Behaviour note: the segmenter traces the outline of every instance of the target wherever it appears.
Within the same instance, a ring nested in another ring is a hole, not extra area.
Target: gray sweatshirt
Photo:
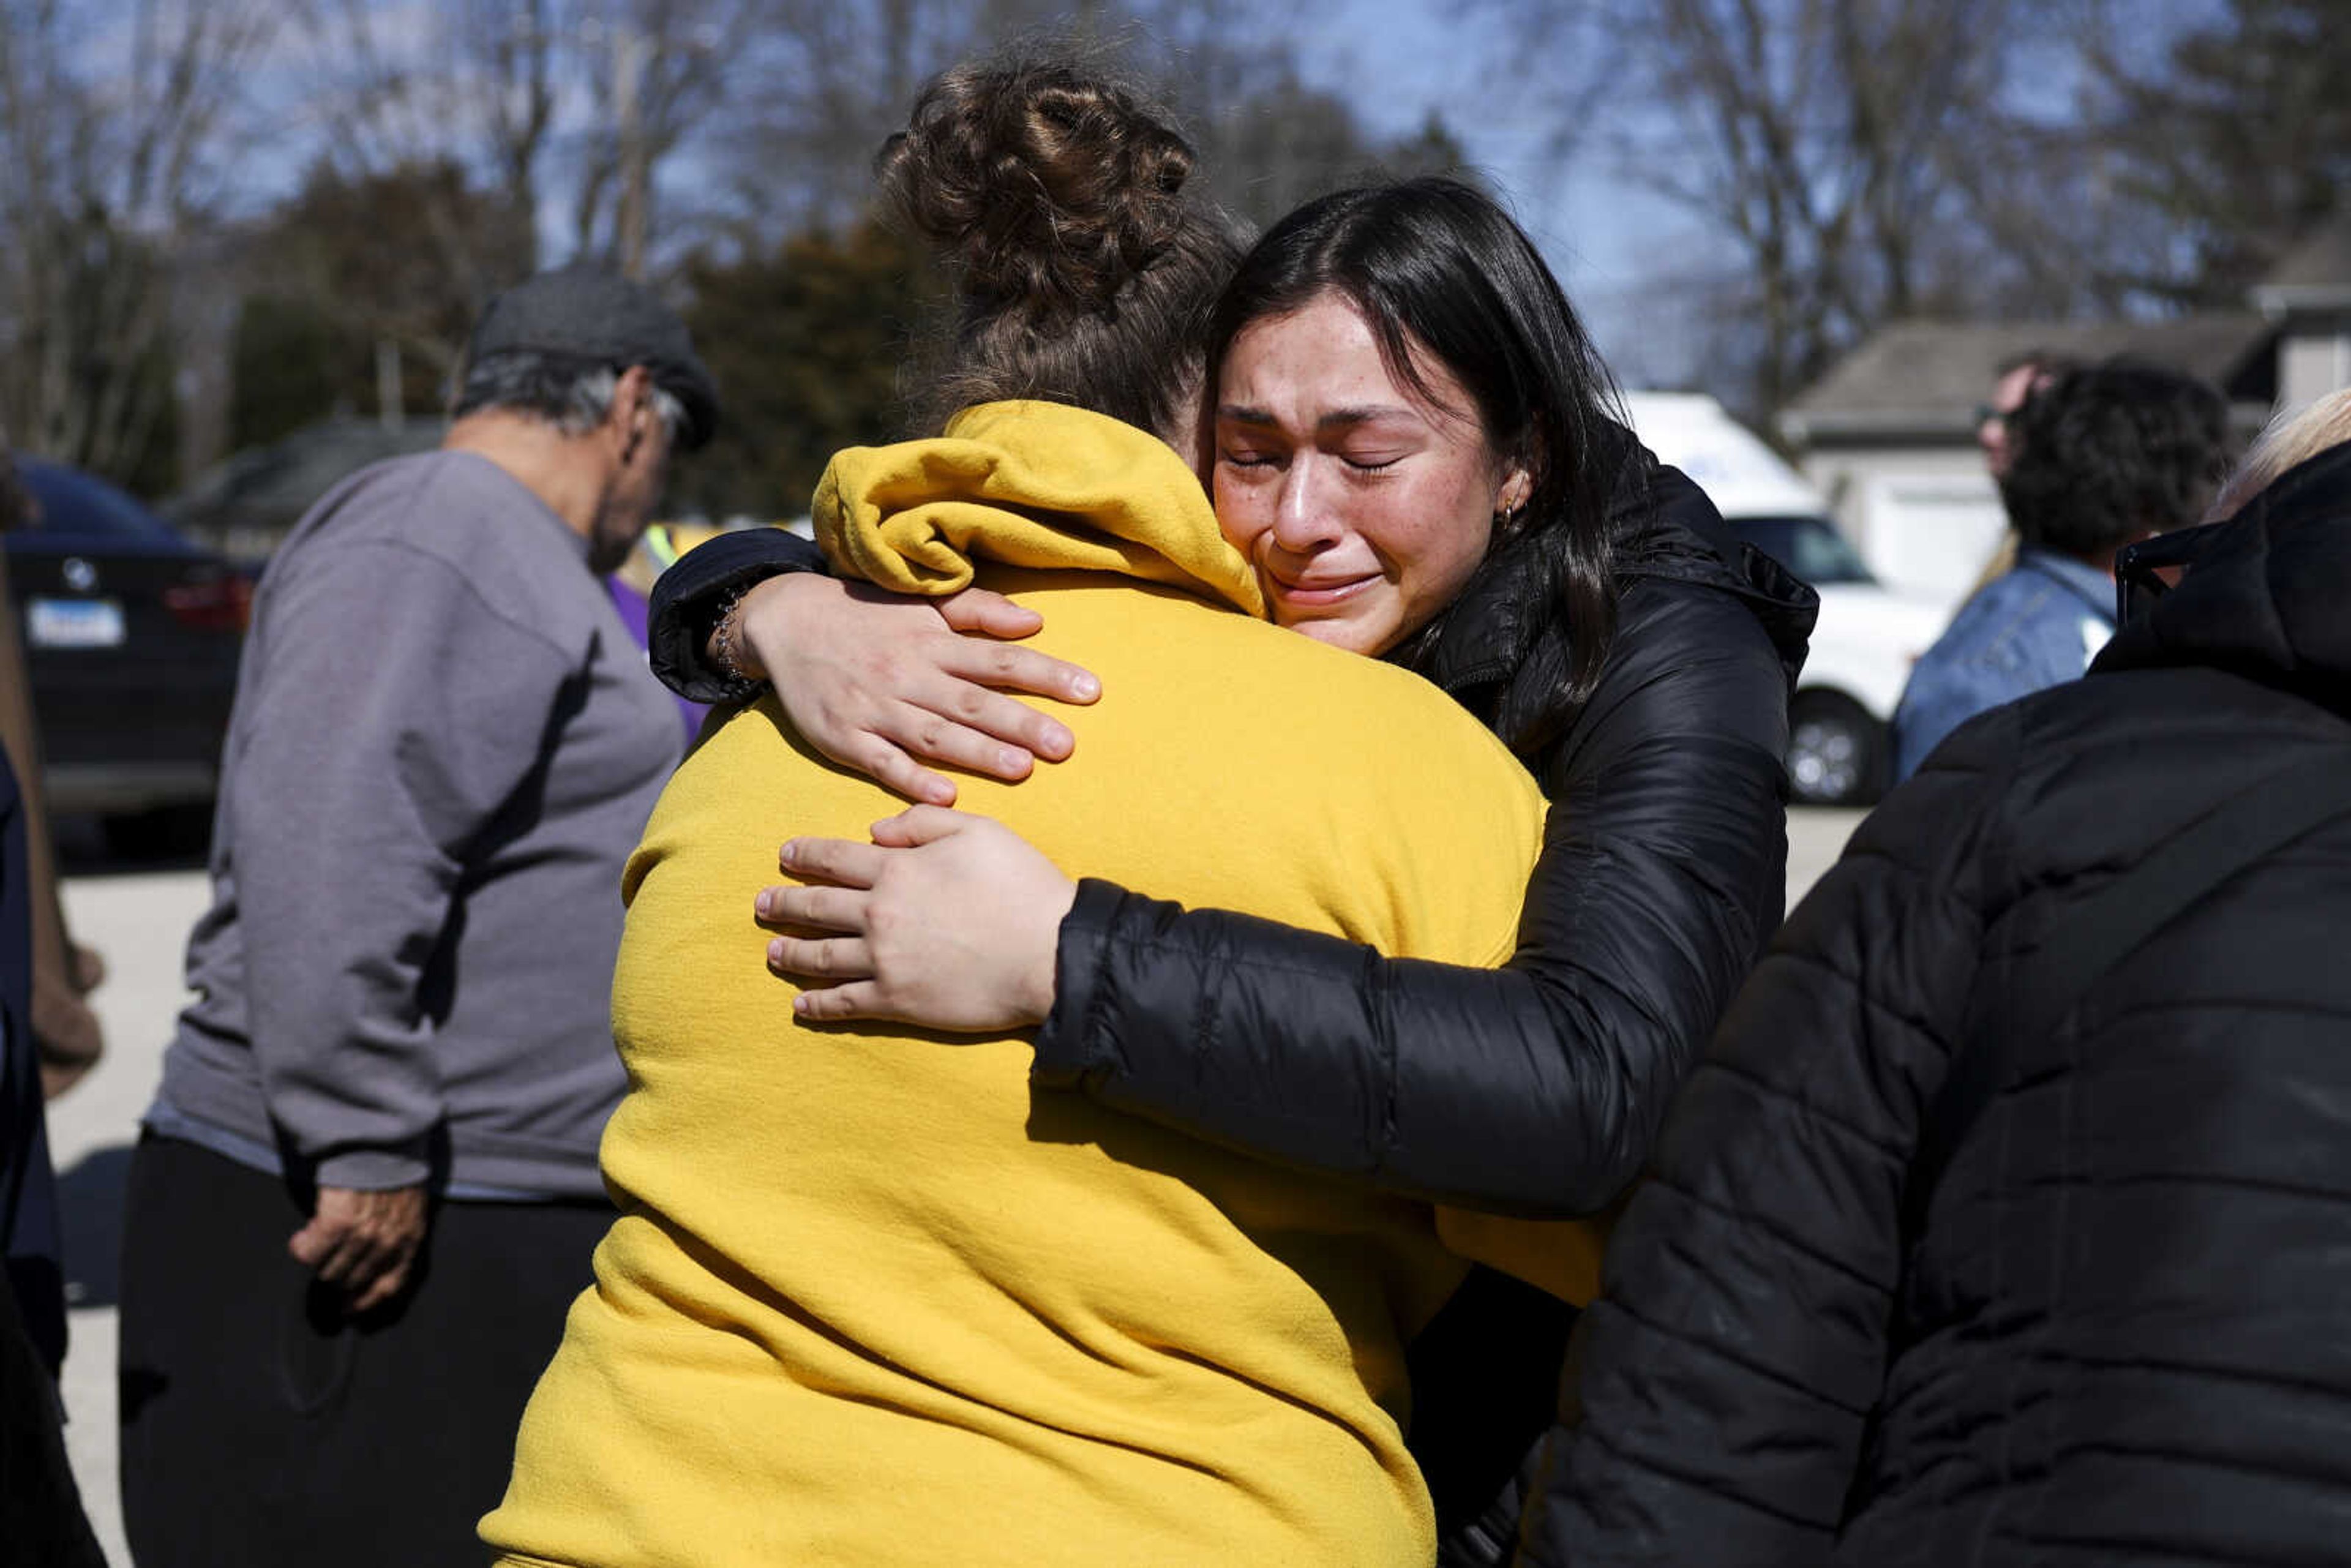
[[[472,453],[433,453],[374,465],[337,487],[301,521],[266,569],[242,664],[226,748],[210,866],[214,899],[189,943],[188,982],[202,996],[182,1016],[150,1124],[330,1186],[374,1189],[432,1179],[459,1196],[598,1197],[597,1139],[624,1084],[608,1026],[611,979],[622,929],[621,871],[683,749],[679,717],[586,561],[587,543],[504,469]]]

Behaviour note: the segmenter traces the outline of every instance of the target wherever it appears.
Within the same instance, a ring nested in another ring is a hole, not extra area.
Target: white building
[[[2224,389],[2246,427],[2258,429],[2275,402],[2278,327],[2256,313],[2190,316],[2152,322],[2008,324],[1905,321],[1880,329],[1792,403],[1779,423],[1802,472],[1823,492],[1835,519],[1881,580],[1907,592],[1954,603],[1975,585],[2007,530],[2005,514],[1975,439],[1982,405],[2003,367],[2030,353],[2092,361],[2126,351],[2203,376]]]
[[[2004,514],[1974,439],[1981,407],[2003,365],[2037,351],[2091,362],[2124,351],[2204,376],[2230,396],[2241,434],[2248,436],[2276,412],[2300,406],[2329,390],[2351,385],[2351,213],[2296,247],[2249,297],[2250,310],[2136,322],[2011,323],[1897,322],[1874,334],[1781,414],[1780,430],[1805,476],[1823,492],[1835,519],[1881,580],[1907,591],[1954,602],[1972,587],[2006,531]]]
[[[2301,408],[2328,391],[2351,385],[2351,212],[2347,212],[2300,245],[2250,296],[2256,309],[2278,327],[2276,397],[2281,411]]]

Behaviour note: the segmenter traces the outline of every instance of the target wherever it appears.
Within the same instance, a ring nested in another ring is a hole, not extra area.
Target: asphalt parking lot
[[[128,1564],[117,1494],[114,1409],[117,1259],[122,1186],[139,1119],[154,1090],[171,1022],[187,996],[181,980],[183,948],[190,927],[204,908],[206,888],[202,869],[191,862],[136,865],[110,861],[86,824],[63,824],[67,915],[77,940],[101,952],[109,966],[108,980],[92,999],[106,1030],[107,1056],[88,1078],[49,1108],[49,1130],[64,1201],[72,1341],[64,1377],[69,1448],[87,1506],[111,1562]],[[1791,815],[1791,901],[1833,862],[1863,812],[1802,810]]]

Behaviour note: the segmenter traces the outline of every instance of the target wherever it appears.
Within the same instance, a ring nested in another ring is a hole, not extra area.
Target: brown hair
[[[1088,408],[1163,434],[1176,427],[1178,411],[1196,391],[1213,302],[1238,259],[1238,247],[1221,215],[1183,195],[1195,154],[1170,116],[1133,89],[1057,55],[1034,55],[963,63],[936,77],[917,97],[908,128],[889,139],[877,162],[883,199],[908,228],[932,246],[958,286],[951,340],[929,354],[916,413],[932,429],[966,404],[1008,398],[1039,398]]]

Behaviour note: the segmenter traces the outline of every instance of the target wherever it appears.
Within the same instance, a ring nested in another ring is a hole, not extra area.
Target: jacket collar
[[[2093,666],[2095,673],[2153,667],[2202,666],[2226,669],[2304,697],[2351,717],[2351,444],[2335,448],[2283,475],[2214,534],[2173,591],[2124,628]]]
[[[1704,506],[1643,507],[1633,512],[1614,540],[1620,591],[1640,579],[1668,581],[1724,591],[1744,603],[1771,638],[1792,691],[1806,655],[1818,609],[1818,594],[1771,558],[1737,539],[1709,503]],[[1541,539],[1530,537],[1496,556],[1476,575],[1448,613],[1446,633],[1430,653],[1423,673],[1449,694],[1509,676],[1525,665],[1537,643],[1547,635],[1565,637],[1556,619]]]

